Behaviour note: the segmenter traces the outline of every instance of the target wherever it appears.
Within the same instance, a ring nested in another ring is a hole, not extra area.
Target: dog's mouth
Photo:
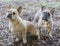
[[[16,20],[15,16],[13,16],[10,12],[7,16],[8,19],[12,20]]]

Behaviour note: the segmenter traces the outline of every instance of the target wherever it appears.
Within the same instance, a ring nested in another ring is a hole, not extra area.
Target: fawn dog
[[[38,40],[39,38],[39,31],[37,31],[37,30],[32,22],[25,20],[22,19],[19,15],[21,14],[22,10],[22,6],[20,6],[16,9],[15,9],[10,6],[9,5],[8,15],[7,16],[9,19],[9,28],[11,31],[12,32],[13,32],[16,38],[16,41],[18,41],[19,37],[19,32],[22,32],[22,37],[24,45],[26,43],[27,43],[26,35],[27,37],[26,33],[27,35],[27,32],[33,33],[31,34],[34,35],[38,36]]]
[[[50,32],[52,28],[50,27],[52,27],[52,23],[53,23],[52,17],[55,11],[55,9],[53,7],[50,11],[45,9],[47,8],[44,6],[42,6],[40,10],[36,15],[34,18],[33,22],[35,23],[38,18],[38,27],[41,32],[42,27],[45,27],[47,30],[49,35],[47,35],[52,37],[52,34],[51,36]],[[39,15],[39,13],[40,13],[40,14]]]

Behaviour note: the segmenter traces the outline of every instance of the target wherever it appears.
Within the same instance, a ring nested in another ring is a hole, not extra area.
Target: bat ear
[[[9,6],[8,4],[8,9],[9,9],[13,8],[11,4]]]
[[[52,8],[50,11],[51,14],[54,15],[55,9],[56,8]]]
[[[19,6],[17,9],[18,13],[20,14],[22,10],[22,6]]]
[[[43,11],[47,8],[44,6],[43,6],[41,7],[41,11]]]

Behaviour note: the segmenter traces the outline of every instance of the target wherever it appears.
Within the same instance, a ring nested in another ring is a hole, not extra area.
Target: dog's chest
[[[15,21],[11,23],[11,25],[14,31],[15,30],[20,31],[24,29],[23,25],[21,25],[23,24]]]

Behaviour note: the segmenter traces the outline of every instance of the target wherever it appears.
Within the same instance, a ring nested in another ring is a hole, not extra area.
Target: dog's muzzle
[[[8,18],[12,18],[12,14],[8,14],[7,18],[8,16]]]

